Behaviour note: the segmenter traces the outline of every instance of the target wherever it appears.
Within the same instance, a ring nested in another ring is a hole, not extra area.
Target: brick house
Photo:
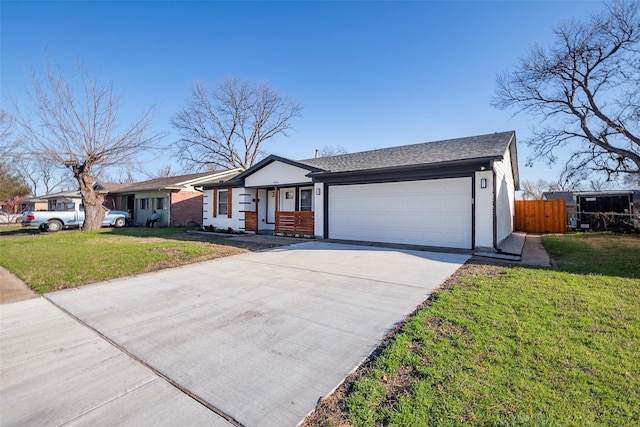
[[[198,187],[200,183],[222,180],[227,180],[240,173],[242,168],[222,171],[201,173],[154,179],[128,185],[124,185],[117,189],[110,188],[104,204],[107,208],[128,211],[132,216],[133,224],[144,225],[155,209],[162,217],[158,223],[161,226],[175,226],[198,225],[202,224],[203,200],[202,192]]]

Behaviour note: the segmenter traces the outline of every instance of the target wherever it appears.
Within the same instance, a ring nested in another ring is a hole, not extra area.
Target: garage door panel
[[[450,179],[417,181],[390,183],[332,186],[329,192],[329,238],[423,245],[462,248],[471,248],[471,178],[456,178]]]

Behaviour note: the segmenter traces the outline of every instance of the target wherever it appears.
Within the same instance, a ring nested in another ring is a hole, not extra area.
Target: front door
[[[275,208],[277,202],[275,196],[275,190],[267,190],[267,198],[266,207],[267,213],[266,218],[266,222],[270,224],[275,224]]]
[[[131,219],[132,223],[135,223],[135,216],[134,218],[135,210],[135,195],[131,194],[126,196],[126,211],[131,215]]]

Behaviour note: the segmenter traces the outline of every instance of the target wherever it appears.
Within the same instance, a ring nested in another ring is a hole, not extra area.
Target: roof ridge
[[[507,148],[515,138],[515,131],[506,131],[487,134],[448,139],[382,148],[338,155],[306,159],[297,162],[320,168],[328,172],[339,172],[398,167],[414,165],[425,165],[455,161],[494,158],[502,158]]]
[[[393,146],[360,151],[352,153],[336,154],[338,155],[327,156],[297,160],[300,162],[313,161],[317,159],[325,159],[345,157],[372,153],[382,151],[397,149],[408,149],[414,147],[432,144],[445,143],[450,143],[456,141],[460,141],[484,138],[490,136],[508,134],[515,134],[514,130],[509,131],[504,131],[485,134],[439,140]]]

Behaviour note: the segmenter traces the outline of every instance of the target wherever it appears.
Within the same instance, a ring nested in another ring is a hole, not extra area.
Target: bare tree
[[[229,77],[215,87],[207,88],[200,83],[196,83],[186,107],[175,115],[171,122],[183,137],[177,142],[177,152],[185,167],[193,170],[242,167],[247,169],[263,156],[263,144],[279,135],[286,135],[291,126],[292,119],[301,115],[302,107],[297,103],[282,96],[266,83],[254,85]]]
[[[519,112],[530,113],[541,120],[541,127],[534,128],[534,135],[526,142],[535,150],[530,160],[545,158],[552,163],[557,160],[557,150],[568,146],[573,152],[571,158],[565,165],[565,177],[588,171],[603,172],[608,179],[617,174],[640,174],[640,28],[639,3],[616,1],[606,5],[606,11],[591,17],[588,21],[571,21],[553,29],[557,40],[551,49],[536,47],[515,69],[498,77],[496,94],[492,105],[502,109],[513,107]]]
[[[520,187],[523,200],[539,200],[543,198],[543,193],[554,191],[570,191],[578,189],[576,182],[565,181],[561,180],[555,181],[547,181],[543,179],[538,179],[537,181],[527,180],[522,181]]]
[[[23,177],[24,181],[28,183],[33,196],[50,194],[55,191],[64,191],[65,189],[77,187],[75,181],[62,166],[51,163],[48,158],[41,156],[36,156],[24,155],[15,162],[15,167],[18,174]]]
[[[542,199],[543,193],[549,190],[549,183],[542,179],[536,180],[538,181],[524,180],[522,181],[520,187],[521,192],[523,200],[538,200]]]
[[[339,155],[344,154],[348,154],[348,151],[341,145],[333,146],[325,145],[322,149],[318,150],[316,150],[316,157],[327,157]]]
[[[49,64],[40,72],[34,72],[29,94],[31,102],[29,114],[22,114],[17,106],[19,120],[29,141],[30,155],[41,156],[50,163],[69,167],[77,181],[85,209],[84,230],[94,230],[100,228],[105,214],[102,206],[105,196],[94,189],[97,177],[106,167],[121,166],[130,162],[135,155],[153,148],[153,144],[161,134],[150,135],[152,120],[152,109],[147,110],[137,119],[122,128],[117,121],[121,104],[121,96],[114,93],[113,83],[101,83],[80,66],[78,76],[72,75],[68,80],[60,69]]]
[[[19,139],[14,136],[15,118],[9,113],[3,109],[0,109],[0,200],[10,200],[17,196],[24,196],[28,194],[30,190],[22,176],[16,172],[15,166],[21,158],[18,148],[19,146]]]
[[[161,168],[157,170],[155,174],[150,177],[153,178],[164,178],[176,176],[176,172],[172,170],[172,166],[170,164],[166,164]]]
[[[0,162],[7,164],[15,160],[18,153],[18,149],[19,139],[14,136],[15,124],[15,118],[10,113],[0,107]]]

